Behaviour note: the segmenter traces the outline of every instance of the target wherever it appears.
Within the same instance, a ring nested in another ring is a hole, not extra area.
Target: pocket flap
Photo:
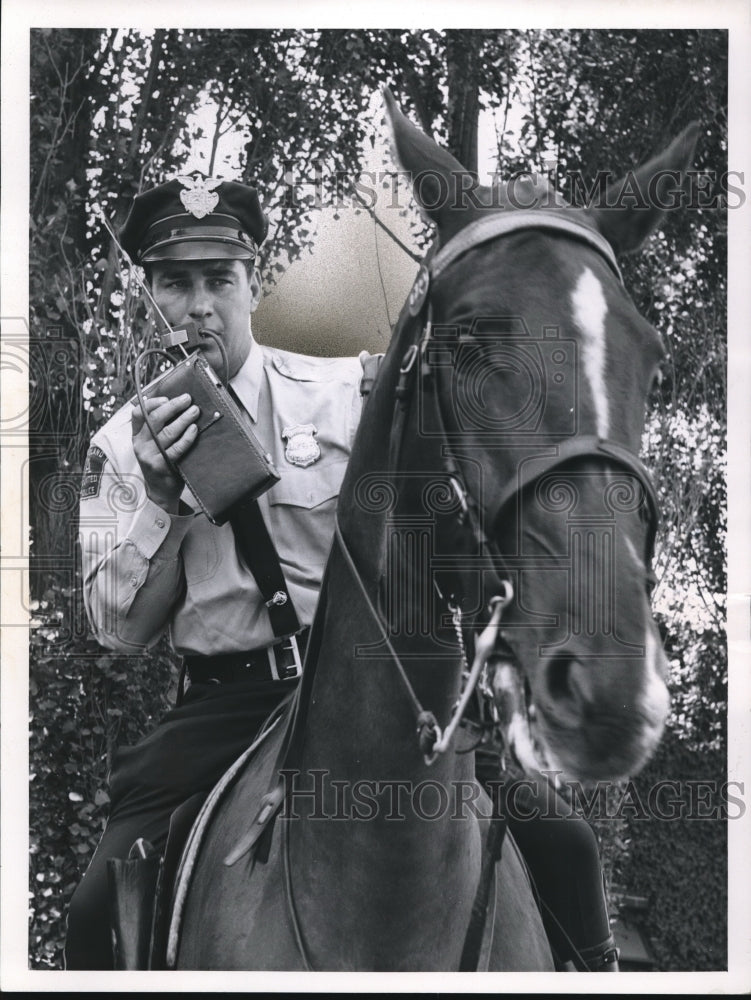
[[[267,494],[270,505],[286,504],[310,509],[338,495],[348,463],[346,459],[321,465],[315,464],[306,468],[302,468],[288,465],[279,469],[282,479]]]

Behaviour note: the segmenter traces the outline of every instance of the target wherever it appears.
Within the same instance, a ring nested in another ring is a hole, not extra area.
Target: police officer
[[[142,742],[117,752],[110,780],[111,809],[105,832],[69,907],[66,965],[69,969],[112,969],[106,860],[126,857],[138,837],[163,850],[172,811],[196,793],[206,794],[250,743],[264,721],[296,683],[333,532],[336,501],[360,415],[363,362],[357,358],[320,359],[268,348],[253,339],[250,320],[261,293],[255,260],[269,226],[253,187],[195,175],[176,178],[136,197],[120,236],[123,248],[144,269],[154,302],[171,326],[192,322],[209,334],[200,347],[217,373],[226,365],[231,387],[254,433],[272,457],[282,479],[258,501],[275,548],[301,628],[281,643],[272,628],[267,607],[229,523],[218,527],[199,511],[192,495],[164,458],[178,459],[196,443],[198,410],[190,397],[146,399],[150,430],[138,404],[127,403],[93,436],[83,477],[80,516],[84,600],[92,628],[101,645],[130,654],[150,649],[166,631],[175,651],[184,657],[189,685],[183,699]],[[221,476],[222,462],[233,462],[233,455],[216,455],[216,476]]]

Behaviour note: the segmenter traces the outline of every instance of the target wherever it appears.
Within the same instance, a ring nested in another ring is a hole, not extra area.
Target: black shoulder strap
[[[274,635],[279,638],[297,633],[301,627],[276,551],[257,501],[244,499],[237,502],[230,510],[229,520],[233,529],[238,547],[259,588],[267,608]]]
[[[228,519],[232,527],[238,548],[248,568],[254,577],[267,608],[272,629],[277,639],[297,633],[301,627],[279,560],[277,552],[257,501],[245,498],[240,500],[230,509]],[[244,412],[244,406],[229,383],[228,390],[240,409]]]
[[[363,370],[363,375],[360,384],[360,393],[363,397],[367,397],[370,393],[376,380],[382,362],[384,358],[384,353],[374,354],[367,354],[364,353],[360,355],[360,359]]]
[[[239,549],[259,588],[267,607],[273,631],[276,637],[285,637],[299,631],[301,627],[279,561],[277,553],[256,500],[241,500],[231,509],[229,517]],[[385,355],[375,354],[361,358],[363,373],[360,389],[362,395],[366,397],[370,393]]]

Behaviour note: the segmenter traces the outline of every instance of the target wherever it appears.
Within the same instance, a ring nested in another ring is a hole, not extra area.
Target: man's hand
[[[184,487],[183,481],[170,470],[153,438],[141,412],[140,405],[136,402],[133,407],[132,422],[132,434],[134,451],[145,480],[148,497],[169,513],[177,513],[179,499]],[[158,436],[159,442],[171,461],[176,461],[186,453],[196,440],[197,426],[195,422],[199,414],[199,407],[192,405],[188,393],[172,399],[158,397],[145,400],[145,406],[154,430]]]

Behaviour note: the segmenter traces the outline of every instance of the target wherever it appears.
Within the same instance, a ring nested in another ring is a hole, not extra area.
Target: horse
[[[484,863],[493,811],[475,776],[474,695],[483,687],[492,723],[506,734],[508,751],[530,773],[552,773],[590,781],[634,774],[658,744],[668,710],[667,666],[648,601],[658,508],[653,485],[638,455],[648,393],[663,353],[659,335],[638,313],[623,285],[616,255],[635,250],[663,216],[660,206],[629,208],[625,199],[581,209],[567,204],[546,183],[531,177],[483,187],[453,156],[410,122],[387,89],[383,92],[396,160],[410,177],[418,207],[436,232],[366,400],[338,503],[335,531],[300,682],[288,717],[276,717],[218,791],[185,852],[169,934],[168,966],[175,969],[410,971],[461,970],[470,926],[480,929],[476,969],[552,972],[554,963],[527,873],[510,834],[496,866]],[[643,192],[656,175],[675,177],[691,164],[699,126],[693,123],[659,154],[628,177]]]

